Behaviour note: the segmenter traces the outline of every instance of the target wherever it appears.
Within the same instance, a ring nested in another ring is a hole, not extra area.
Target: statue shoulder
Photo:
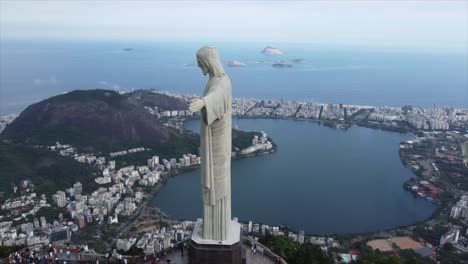
[[[226,87],[230,88],[231,87],[231,83],[229,77],[226,75],[221,75],[223,76],[219,76],[211,78],[207,85],[208,87],[213,89],[217,87]]]

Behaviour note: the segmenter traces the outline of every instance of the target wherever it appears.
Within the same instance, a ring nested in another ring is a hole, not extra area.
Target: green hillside
[[[13,186],[19,186],[19,181],[29,179],[35,186],[34,190],[38,193],[52,194],[59,190],[64,190],[71,187],[77,181],[82,182],[84,190],[95,189],[97,185],[93,180],[97,172],[93,167],[79,163],[71,158],[63,157],[53,152],[44,149],[40,149],[22,145],[0,142],[0,165],[1,177],[0,191],[5,199],[13,190]]]

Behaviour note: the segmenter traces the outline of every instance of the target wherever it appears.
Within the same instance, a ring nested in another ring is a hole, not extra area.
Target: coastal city
[[[332,104],[313,102],[303,102],[291,100],[276,100],[233,98],[232,112],[233,116],[240,117],[287,118],[305,120],[332,121],[345,124],[356,123],[354,124],[371,126],[379,125],[382,129],[397,130],[404,132],[408,132],[420,130],[423,131],[446,131],[453,130],[467,133],[468,125],[468,110],[448,107],[442,107],[424,108],[409,106],[396,107],[384,106],[369,106],[337,104]],[[186,117],[194,115],[185,109],[175,110],[165,110],[158,107],[146,107],[149,112],[158,118],[177,117]],[[10,115],[0,116],[0,132],[18,116],[15,113]],[[198,96],[192,95],[183,95],[157,91],[153,91],[189,102]],[[120,90],[119,93],[124,94],[130,92],[126,90]]]
[[[151,153],[151,149],[139,146],[106,153],[82,153],[70,144],[58,143],[48,146],[34,146],[74,160],[97,171],[94,178],[95,189],[86,189],[79,181],[62,190],[51,190],[51,194],[37,193],[31,181],[23,180],[19,186],[13,186],[13,196],[3,201],[1,207],[0,240],[2,246],[38,248],[48,245],[67,249],[43,257],[51,260],[84,259],[98,259],[104,255],[122,260],[134,255],[163,257],[175,250],[184,251],[197,219],[183,220],[171,219],[150,202],[169,177],[200,166],[200,158],[197,153],[187,153],[179,157],[166,157],[154,156],[137,164],[130,164],[115,160],[142,153]],[[261,252],[269,250],[259,242],[265,236],[284,236],[300,244],[309,243],[318,246],[340,263],[349,263],[360,258],[362,251],[358,243],[391,255],[410,250],[421,257],[437,259],[440,249],[449,243],[459,252],[468,252],[468,185],[467,174],[468,110],[443,107],[419,108],[410,106],[396,107],[379,107],[278,100],[233,99],[233,116],[240,118],[280,118],[317,121],[341,130],[356,125],[411,134],[415,139],[400,143],[400,156],[403,163],[416,175],[402,185],[421,199],[426,199],[439,205],[440,209],[432,218],[421,224],[370,234],[359,234],[353,237],[311,235],[300,230],[294,231],[287,227],[256,223],[247,219],[234,219],[242,223],[242,233],[247,241],[252,241],[256,251]],[[146,107],[147,111],[169,127],[178,131],[183,130],[183,120],[198,118],[185,109],[167,110],[156,107]],[[275,150],[275,145],[264,131],[252,137],[249,146],[231,153],[233,158],[270,153]],[[0,117],[1,130],[15,119],[16,115]],[[162,93],[188,102],[196,96]],[[52,214],[40,215],[41,210],[51,210]],[[70,252],[70,244],[76,252]],[[128,91],[119,91],[122,95]]]

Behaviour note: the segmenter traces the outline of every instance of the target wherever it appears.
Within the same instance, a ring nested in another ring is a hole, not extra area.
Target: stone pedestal
[[[240,224],[234,221],[231,221],[231,231],[227,239],[222,241],[202,239],[202,220],[198,220],[195,226],[190,243],[188,252],[189,260],[189,264],[240,264],[245,263],[245,258],[242,253],[241,228]]]

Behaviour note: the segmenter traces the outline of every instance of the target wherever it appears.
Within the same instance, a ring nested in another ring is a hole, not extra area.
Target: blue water
[[[233,123],[243,130],[266,131],[278,145],[278,151],[272,154],[234,161],[232,165],[232,215],[242,220],[275,225],[283,224],[308,233],[345,233],[375,231],[411,224],[429,217],[436,208],[434,204],[417,197],[403,189],[403,182],[414,175],[401,163],[398,152],[400,142],[410,139],[407,135],[364,128],[355,126],[346,131],[321,126],[317,123],[287,120],[249,119],[234,119]],[[167,213],[172,217],[183,219],[194,219],[202,217],[202,208],[200,178],[199,169],[171,178],[156,197],[154,205]],[[195,120],[186,123],[186,127],[199,132],[199,122]]]
[[[319,126],[313,123],[278,120],[234,120],[243,130],[266,130],[279,145],[279,151],[274,154],[233,162],[233,213],[242,219],[274,224],[286,224],[310,233],[351,232],[372,231],[411,223],[428,217],[436,207],[432,204],[414,197],[400,187],[411,174],[401,163],[398,156],[398,143],[408,137],[399,134],[354,127],[346,132]],[[394,52],[355,48],[281,43],[273,45],[285,51],[285,55],[273,57],[265,56],[259,53],[268,43],[214,43],[220,51],[223,61],[238,60],[246,63],[247,67],[237,68],[225,67],[232,81],[234,97],[305,100],[338,103],[399,106],[408,104],[429,107],[434,104],[468,108],[467,53],[451,53]],[[202,43],[141,43],[21,41],[8,41],[0,40],[0,114],[18,113],[30,104],[61,93],[77,89],[128,89],[151,88],[180,93],[201,94],[207,80],[195,66],[195,53]],[[176,217],[197,218],[201,213],[201,207],[198,170],[170,180],[158,197],[156,205]],[[263,60],[305,59],[304,63],[289,69],[275,69]],[[121,50],[129,47],[135,49],[130,52]]]
[[[373,49],[280,43],[274,45],[287,53],[273,57],[260,54],[261,50],[270,43],[213,43],[218,47],[223,61],[238,60],[247,63],[246,67],[239,68],[225,67],[232,81],[234,96],[239,97],[276,99],[313,100],[324,102],[372,105],[387,105],[398,106],[410,104],[418,106],[431,107],[435,104],[455,107],[468,108],[467,53],[440,52],[436,53],[401,51],[384,51]],[[180,93],[201,94],[206,81],[197,67],[184,65],[195,63],[195,53],[202,43],[128,43],[94,42],[10,41],[1,40],[0,47],[0,114],[20,112],[28,105],[51,96],[76,89],[86,89],[103,88],[114,89],[151,88]],[[272,68],[271,63],[258,63],[265,60],[283,60],[286,59],[304,59],[305,63],[296,65],[291,69],[282,69]],[[121,50],[129,47],[135,49],[130,52]]]

